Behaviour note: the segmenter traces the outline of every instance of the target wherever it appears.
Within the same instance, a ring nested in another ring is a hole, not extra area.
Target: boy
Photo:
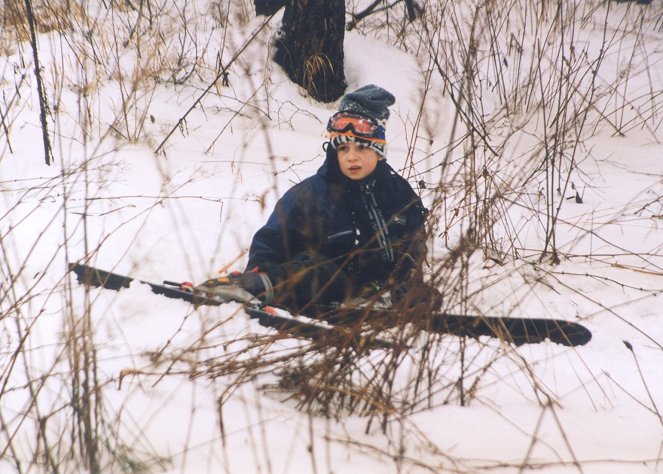
[[[426,252],[425,209],[412,187],[387,164],[385,128],[394,96],[383,88],[373,85],[367,85],[343,97],[338,110],[328,121],[329,142],[325,143],[326,160],[317,173],[291,188],[278,202],[267,222],[254,236],[250,249],[248,265],[244,273],[207,281],[197,289],[213,296],[215,288],[228,284],[239,286],[265,302],[282,305],[294,311],[304,311],[309,304],[342,303],[389,292],[392,300],[409,299],[416,293],[417,302],[439,300],[437,291],[424,285],[422,267]]]

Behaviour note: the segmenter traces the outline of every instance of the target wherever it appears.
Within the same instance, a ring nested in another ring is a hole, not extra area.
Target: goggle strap
[[[356,134],[351,131],[340,132],[332,130],[328,134],[329,138],[332,139],[337,136],[341,136],[350,137],[369,142],[383,143],[385,144],[388,142],[384,139]]]

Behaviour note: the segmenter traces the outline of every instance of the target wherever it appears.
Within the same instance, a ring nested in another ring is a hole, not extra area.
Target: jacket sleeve
[[[423,266],[427,253],[427,237],[425,223],[427,211],[419,198],[407,182],[404,180],[400,183],[402,196],[406,196],[401,209],[397,214],[397,219],[402,219],[404,228],[400,238],[394,244],[396,252],[396,260],[395,273],[398,278],[406,278],[416,276],[423,279]]]
[[[250,247],[248,264],[245,270],[250,271],[257,267],[263,271],[267,271],[271,267],[282,263],[292,258],[294,249],[297,245],[296,229],[294,225],[297,221],[298,207],[298,194],[294,188],[286,192],[277,203],[272,213],[264,226],[259,229],[254,236]]]

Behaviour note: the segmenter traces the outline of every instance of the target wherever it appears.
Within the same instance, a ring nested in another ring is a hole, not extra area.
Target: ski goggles
[[[371,138],[384,140],[385,134],[385,130],[383,126],[378,124],[367,118],[359,115],[344,112],[340,112],[333,115],[329,120],[327,127],[327,131],[342,134],[350,132],[357,137],[371,139]]]

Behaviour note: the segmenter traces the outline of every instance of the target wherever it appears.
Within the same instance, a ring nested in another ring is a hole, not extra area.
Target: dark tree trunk
[[[263,15],[267,16],[276,13],[281,7],[285,6],[286,0],[254,0],[254,4],[256,11],[256,15]]]
[[[320,101],[331,102],[342,96],[346,87],[344,72],[344,55],[343,51],[345,12],[345,0],[287,0],[282,25],[281,35],[276,41],[275,61],[282,66],[292,81],[304,87],[310,96]]]

